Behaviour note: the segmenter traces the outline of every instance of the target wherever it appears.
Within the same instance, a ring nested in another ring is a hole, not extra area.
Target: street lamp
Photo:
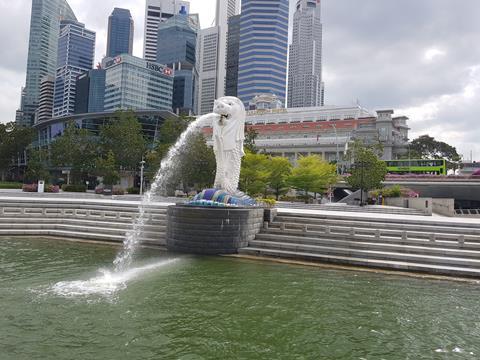
[[[141,168],[140,166],[141,171],[140,178],[140,195],[143,195],[143,185],[144,179],[143,181],[144,175],[144,166],[146,162],[144,160],[142,156],[142,161],[140,162]]]

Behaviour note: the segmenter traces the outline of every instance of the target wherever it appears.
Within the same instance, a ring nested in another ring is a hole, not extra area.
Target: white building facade
[[[197,67],[199,74],[199,79],[197,89],[197,106],[196,113],[200,115],[213,111],[213,103],[215,99],[225,95],[226,77],[226,67],[228,24],[228,19],[232,16],[239,14],[240,10],[240,0],[217,0],[216,11],[215,26],[200,30],[198,37],[197,50]]]

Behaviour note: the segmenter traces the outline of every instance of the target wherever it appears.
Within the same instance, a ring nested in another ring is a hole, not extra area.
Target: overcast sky
[[[480,160],[480,47],[480,0],[322,0],[324,31],[324,79],[326,83],[326,104],[351,105],[357,102],[371,110],[394,109],[396,114],[410,116],[411,138],[427,133],[440,140],[452,143],[468,160],[472,150],[476,159]],[[13,121],[20,97],[20,90],[25,81],[31,0],[0,0],[0,27],[2,54],[0,62],[0,122]],[[68,0],[79,20],[97,33],[96,62],[105,54],[107,20],[114,6],[130,9],[135,21],[135,34],[134,55],[141,56],[143,47],[144,9],[145,0]],[[215,0],[191,0],[191,11],[200,13],[201,27],[209,27],[214,19]]]

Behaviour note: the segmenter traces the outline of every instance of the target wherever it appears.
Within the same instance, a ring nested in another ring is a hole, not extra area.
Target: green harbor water
[[[480,359],[480,284],[439,281],[247,261],[220,257],[174,257],[155,251],[143,251],[131,270],[121,274],[111,273],[113,259],[118,251],[116,247],[38,239],[0,238],[0,359],[274,359]]]

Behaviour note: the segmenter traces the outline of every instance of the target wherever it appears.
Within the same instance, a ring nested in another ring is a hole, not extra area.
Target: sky
[[[480,23],[477,18],[480,13],[480,0],[322,0],[323,38],[323,75],[326,86],[326,105],[352,105],[357,103],[371,110],[394,109],[396,114],[410,117],[411,138],[426,134],[455,146],[465,159],[480,159]],[[0,0],[0,27],[2,54],[0,61],[0,122],[13,121],[20,101],[20,90],[25,81],[31,0]],[[106,50],[106,32],[108,17],[115,6],[130,9],[135,22],[134,56],[142,56],[145,0],[68,0],[79,20],[97,33],[96,52],[96,62],[100,61]],[[213,23],[215,12],[215,0],[191,0],[191,12],[200,14],[201,27],[206,28]],[[295,0],[290,0],[292,12]]]

